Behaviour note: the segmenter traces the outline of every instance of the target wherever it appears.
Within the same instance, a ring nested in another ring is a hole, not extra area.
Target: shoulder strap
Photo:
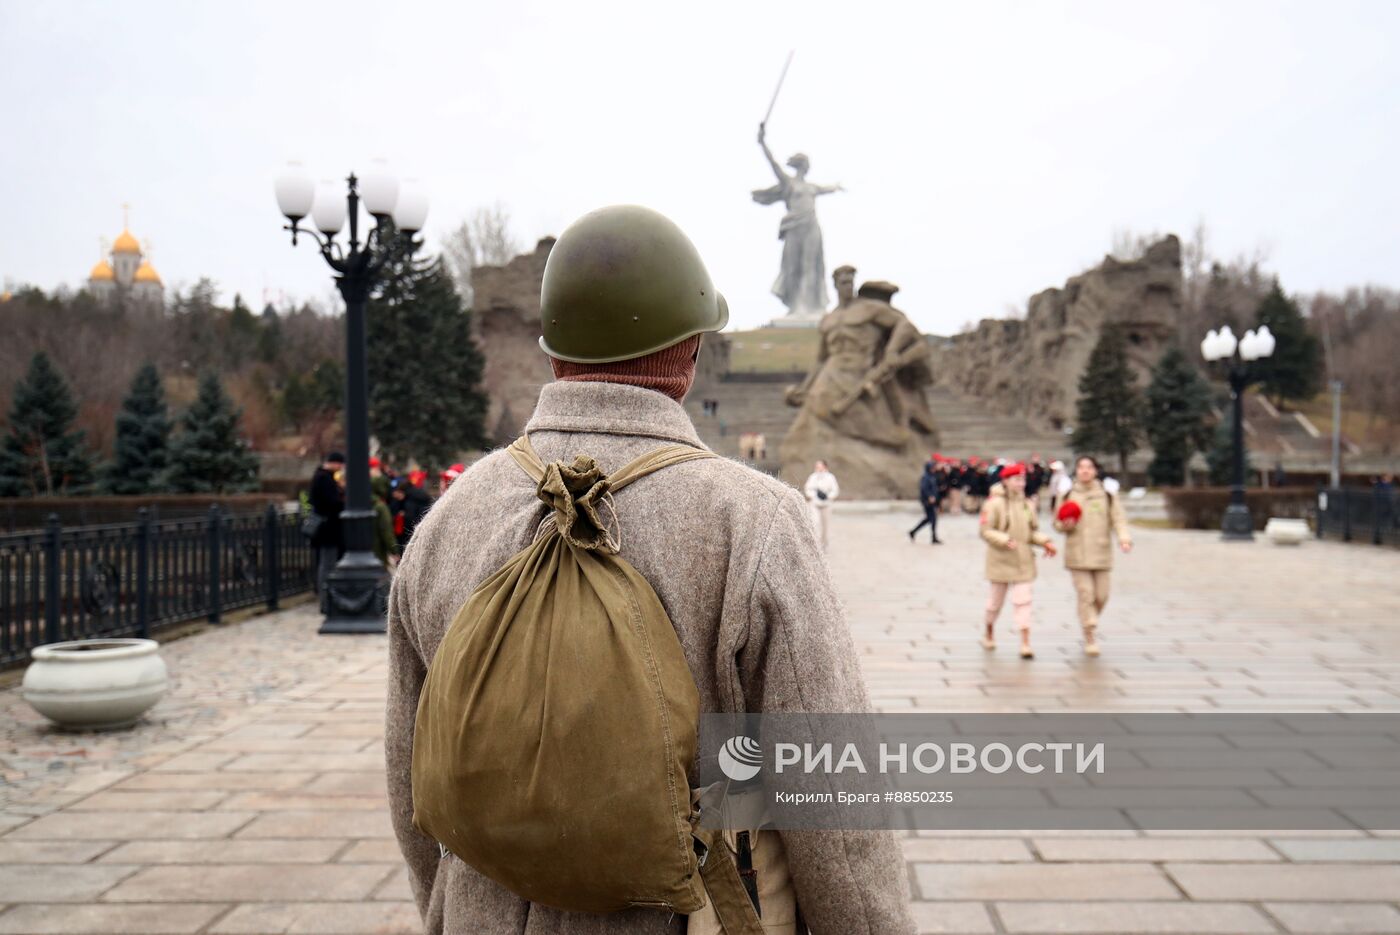
[[[522,469],[538,484],[545,476],[545,466],[523,433],[507,448],[508,452]]]
[[[663,468],[693,460],[719,457],[714,452],[680,444],[660,446],[639,456],[608,475],[608,488],[614,492],[638,479]],[[533,448],[526,435],[522,434],[507,449],[519,466],[538,484],[545,475],[545,465]]]

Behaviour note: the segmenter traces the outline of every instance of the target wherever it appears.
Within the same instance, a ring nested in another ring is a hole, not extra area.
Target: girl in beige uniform
[[[1113,537],[1125,554],[1132,550],[1132,539],[1124,510],[1115,493],[1106,489],[1097,462],[1090,456],[1080,456],[1076,461],[1072,486],[1063,496],[1056,515],[1055,528],[1066,536],[1065,563],[1072,576],[1077,596],[1078,612],[1084,636],[1085,654],[1098,657],[1100,651],[1096,638],[1096,627],[1109,595],[1110,574],[1113,563]]]
[[[1012,600],[1015,624],[1021,635],[1020,656],[1026,659],[1034,658],[1030,643],[1030,630],[1032,619],[1032,584],[1036,576],[1035,559],[1032,546],[1040,546],[1048,558],[1057,554],[1052,541],[1038,529],[1038,521],[1025,495],[1025,468],[1023,464],[1011,464],[1002,469],[999,482],[991,490],[980,514],[980,535],[987,544],[986,573],[990,586],[982,645],[989,650],[995,649],[995,624],[1008,594]]]

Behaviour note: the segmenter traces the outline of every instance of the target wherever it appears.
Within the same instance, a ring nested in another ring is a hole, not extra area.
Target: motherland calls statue
[[[802,383],[787,390],[787,403],[801,409],[782,445],[783,478],[798,482],[816,459],[826,460],[849,496],[860,498],[910,497],[923,465],[937,441],[937,432],[925,393],[932,380],[928,342],[904,314],[889,303],[898,287],[883,281],[868,281],[853,295],[855,268],[843,265],[832,274],[839,304],[821,319],[817,361]]]
[[[816,198],[821,195],[845,190],[840,185],[826,186],[814,184],[805,178],[811,162],[805,154],[797,153],[790,157],[786,164],[794,170],[790,175],[778,164],[766,144],[764,124],[760,124],[758,140],[777,179],[777,184],[769,188],[752,191],[753,199],[764,206],[782,201],[787,210],[780,224],[779,234],[783,247],[780,271],[771,290],[788,308],[788,313],[776,323],[816,323],[827,304],[822,236],[816,215]]]

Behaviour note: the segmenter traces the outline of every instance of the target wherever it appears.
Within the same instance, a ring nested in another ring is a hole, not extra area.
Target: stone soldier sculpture
[[[842,265],[832,272],[833,284],[837,294],[837,306],[823,318],[819,329],[817,365],[810,370],[801,384],[795,387],[789,387],[785,393],[785,399],[788,405],[800,407],[805,400],[807,392],[821,370],[821,364],[829,357],[826,345],[827,324],[835,313],[851,305],[855,298],[855,283],[856,269],[849,265]]]
[[[771,290],[788,309],[788,319],[815,320],[827,305],[822,237],[816,214],[817,196],[844,190],[840,185],[823,186],[805,179],[811,163],[805,154],[796,153],[786,163],[794,171],[790,174],[779,165],[766,144],[764,126],[760,125],[758,141],[777,179],[777,184],[769,188],[752,191],[753,200],[764,206],[782,201],[787,208],[779,227],[779,237],[783,242],[781,268]]]
[[[862,387],[862,394],[874,393],[877,388],[883,393],[890,407],[896,424],[908,424],[915,433],[934,434],[936,429],[925,391],[933,381],[929,348],[923,336],[904,314],[889,304],[898,287],[883,281],[871,281],[861,285],[858,294],[860,298],[873,299],[884,305],[886,309],[876,313],[875,320],[891,328],[880,355],[880,361],[872,370],[871,378]]]
[[[850,296],[855,270],[844,266],[832,274],[841,303],[821,320],[817,359],[802,384],[788,389],[786,401],[801,409],[783,445],[783,465],[810,463],[808,448],[830,452],[828,459],[855,496],[907,496],[908,477],[916,476],[938,436],[924,392],[932,380],[927,342],[910,320],[889,302],[898,287],[883,281],[865,282],[854,297]]]
[[[889,303],[897,287],[881,281],[863,283],[857,296],[847,300],[821,319],[817,363],[802,384],[789,390],[785,397],[790,405],[803,407],[847,436],[896,448],[910,439],[911,430],[932,435],[935,427],[922,393],[933,377],[928,366],[929,350],[922,336],[905,315]],[[854,281],[854,268],[844,266],[833,275],[839,294]]]

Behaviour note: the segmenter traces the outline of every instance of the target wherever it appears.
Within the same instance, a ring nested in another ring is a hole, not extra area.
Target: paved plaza
[[[0,933],[413,933],[418,922],[387,818],[383,776],[384,637],[318,637],[316,616],[305,606],[174,641],[163,649],[174,680],[169,696],[136,729],[108,735],[54,733],[7,687],[0,695]],[[834,516],[831,559],[876,704],[886,711],[1400,711],[1400,552],[1312,541],[1297,549],[1223,543],[1213,534],[1139,529],[1136,553],[1122,560],[1101,631],[1104,656],[1091,661],[1080,654],[1070,580],[1057,561],[1040,563],[1034,661],[1019,660],[1008,607],[995,654],[977,645],[985,585],[975,519],[961,516],[942,522],[943,547],[907,541],[912,514],[850,504]],[[1220,834],[1113,832],[910,834],[904,843],[922,933],[1261,933],[1400,932],[1400,834],[1353,832]]]

